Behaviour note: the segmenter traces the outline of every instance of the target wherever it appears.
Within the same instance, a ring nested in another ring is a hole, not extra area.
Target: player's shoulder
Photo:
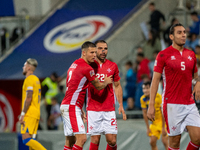
[[[144,102],[145,95],[143,95],[140,97],[140,101],[143,102]]]
[[[194,51],[184,48],[185,51],[189,54],[196,56]]]
[[[28,75],[30,76],[26,77],[25,82],[31,83],[35,83],[36,81],[39,82],[40,82],[39,78],[35,75]]]

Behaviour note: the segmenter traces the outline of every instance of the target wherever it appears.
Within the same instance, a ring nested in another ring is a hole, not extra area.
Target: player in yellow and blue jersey
[[[24,81],[22,91],[22,111],[20,116],[19,121],[21,125],[21,131],[23,143],[28,146],[29,146],[30,149],[39,150],[47,150],[42,145],[33,138],[31,137],[34,135],[36,135],[38,127],[40,116],[40,109],[41,91],[41,87],[40,82],[37,76],[33,75],[33,73],[35,70],[38,64],[36,60],[31,58],[29,58],[25,63],[23,69],[23,73],[26,77],[26,79]]]
[[[150,93],[150,86],[151,82],[149,81],[145,82],[144,82],[142,86],[144,95],[140,97],[141,106],[143,113],[143,118],[144,118],[147,129],[147,136],[151,137],[150,138],[150,142],[151,148],[153,150],[158,150],[156,143],[159,138],[160,140],[160,136],[162,133],[162,141],[164,145],[166,150],[168,150],[168,140],[167,131],[165,125],[164,117],[163,117],[161,109],[162,105],[162,96],[158,93],[157,93],[155,101],[155,106],[154,104],[155,110],[155,119],[150,126],[148,120],[147,115],[147,111],[149,103]]]

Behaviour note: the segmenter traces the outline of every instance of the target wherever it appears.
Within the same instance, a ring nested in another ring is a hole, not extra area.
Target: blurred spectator
[[[200,61],[197,61],[197,66],[198,72],[198,76],[200,76]]]
[[[53,97],[52,100],[52,105],[49,119],[48,120],[48,125],[50,128],[53,124],[53,128],[50,129],[57,130],[58,128],[58,127],[62,120],[61,117],[60,107],[57,101],[56,97]]]
[[[6,35],[7,29],[3,27],[4,28],[0,28],[1,44],[1,46],[2,52],[6,47]]]
[[[199,17],[197,12],[193,11],[195,12],[193,12],[189,15],[191,15],[191,18],[193,22],[192,26],[190,26],[190,27],[186,29],[189,33],[193,33],[197,35],[199,35],[200,20],[200,17]]]
[[[150,30],[149,35],[149,40],[144,43],[143,48],[144,57],[149,58],[147,59],[152,60],[154,59],[153,54],[154,51],[157,50],[161,51],[161,43],[157,33],[153,30]]]
[[[171,25],[165,30],[163,35],[165,43],[166,43],[168,47],[169,46],[173,43],[172,42],[169,37],[169,34],[171,26],[175,24],[179,23],[178,19],[174,18],[171,20]]]
[[[140,47],[137,47],[136,51],[138,52],[136,53],[143,53],[143,51],[142,47],[138,46]]]
[[[156,10],[155,6],[155,2],[154,4],[153,2],[149,4],[149,10],[151,11],[150,20],[148,23],[150,24],[151,28],[152,29],[156,31],[157,32],[161,31],[160,30],[160,22],[161,18],[163,21],[163,25],[165,25],[165,17],[160,11]]]
[[[20,27],[16,27],[16,29],[15,27],[12,33],[12,37],[11,35],[10,41],[13,42],[18,39],[18,38],[23,36],[24,34],[24,28]]]
[[[123,92],[127,94],[125,96],[124,94],[124,99],[128,99],[126,98],[130,97],[134,98],[135,97],[136,83],[136,73],[133,69],[133,65],[131,61],[127,61],[129,62],[126,62],[125,66],[127,71],[126,74],[126,81],[125,92]]]
[[[149,66],[151,73],[151,78],[153,76],[153,72],[155,60],[159,52],[158,50],[157,50],[153,52],[153,60],[150,61]]]
[[[150,81],[149,76],[148,77],[145,73],[143,76],[142,74],[142,81],[137,84],[135,96],[135,107],[141,109],[140,98],[143,94],[142,85],[144,82]]]
[[[59,86],[59,91],[57,95],[55,96],[57,100],[57,101],[59,104],[60,105],[65,95],[64,90],[63,92],[64,87],[63,86]]]
[[[194,52],[195,50],[196,45],[199,45],[199,37],[198,39],[197,34],[191,33],[193,34],[190,34],[186,40],[185,47],[189,49],[189,48],[193,48],[192,49]]]
[[[131,97],[130,96],[127,100],[127,106],[126,111],[131,111],[138,110],[140,109],[135,107],[135,102],[133,98]],[[129,114],[128,116],[127,114],[127,119],[139,118],[143,117],[141,115]]]
[[[51,109],[52,103],[51,99],[55,96],[57,95],[58,91],[57,82],[58,76],[54,71],[50,76],[50,77],[45,78],[41,85],[42,85],[42,96],[45,101],[47,114],[47,122],[50,116]],[[50,130],[52,128],[49,126],[46,127]]]
[[[150,61],[149,60],[145,58],[143,53],[138,53],[137,56],[136,60],[138,65],[137,70],[137,83],[141,82],[142,80],[142,75],[147,75],[150,79],[150,70],[148,65]]]
[[[195,50],[197,61],[197,62],[200,61],[200,45],[196,45]]]

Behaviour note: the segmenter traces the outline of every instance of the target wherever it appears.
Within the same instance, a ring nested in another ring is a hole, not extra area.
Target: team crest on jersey
[[[94,70],[92,70],[91,69],[90,74],[91,77],[95,75]]]
[[[110,67],[109,69],[108,67],[107,72],[109,72],[110,74],[111,70]]]
[[[191,62],[192,58],[191,55],[190,57],[189,55],[188,58]]]
[[[74,20],[67,22],[57,26],[48,32],[44,39],[43,44],[44,42],[44,47],[49,51],[55,53],[63,53],[79,49],[82,44],[86,41],[94,41],[96,40],[105,34],[111,28],[113,23],[111,19],[105,16],[97,15],[92,15],[94,16],[89,16],[78,18]]]

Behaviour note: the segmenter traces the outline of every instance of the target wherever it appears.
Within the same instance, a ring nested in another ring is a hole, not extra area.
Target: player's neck
[[[104,63],[106,59],[102,60],[101,60],[96,57],[96,61],[100,64],[103,64]]]
[[[30,71],[26,73],[26,77],[30,76],[28,75],[33,75],[33,71]]]
[[[180,46],[176,44],[173,43],[172,46],[174,48],[181,52],[183,51],[184,47],[184,45]]]

